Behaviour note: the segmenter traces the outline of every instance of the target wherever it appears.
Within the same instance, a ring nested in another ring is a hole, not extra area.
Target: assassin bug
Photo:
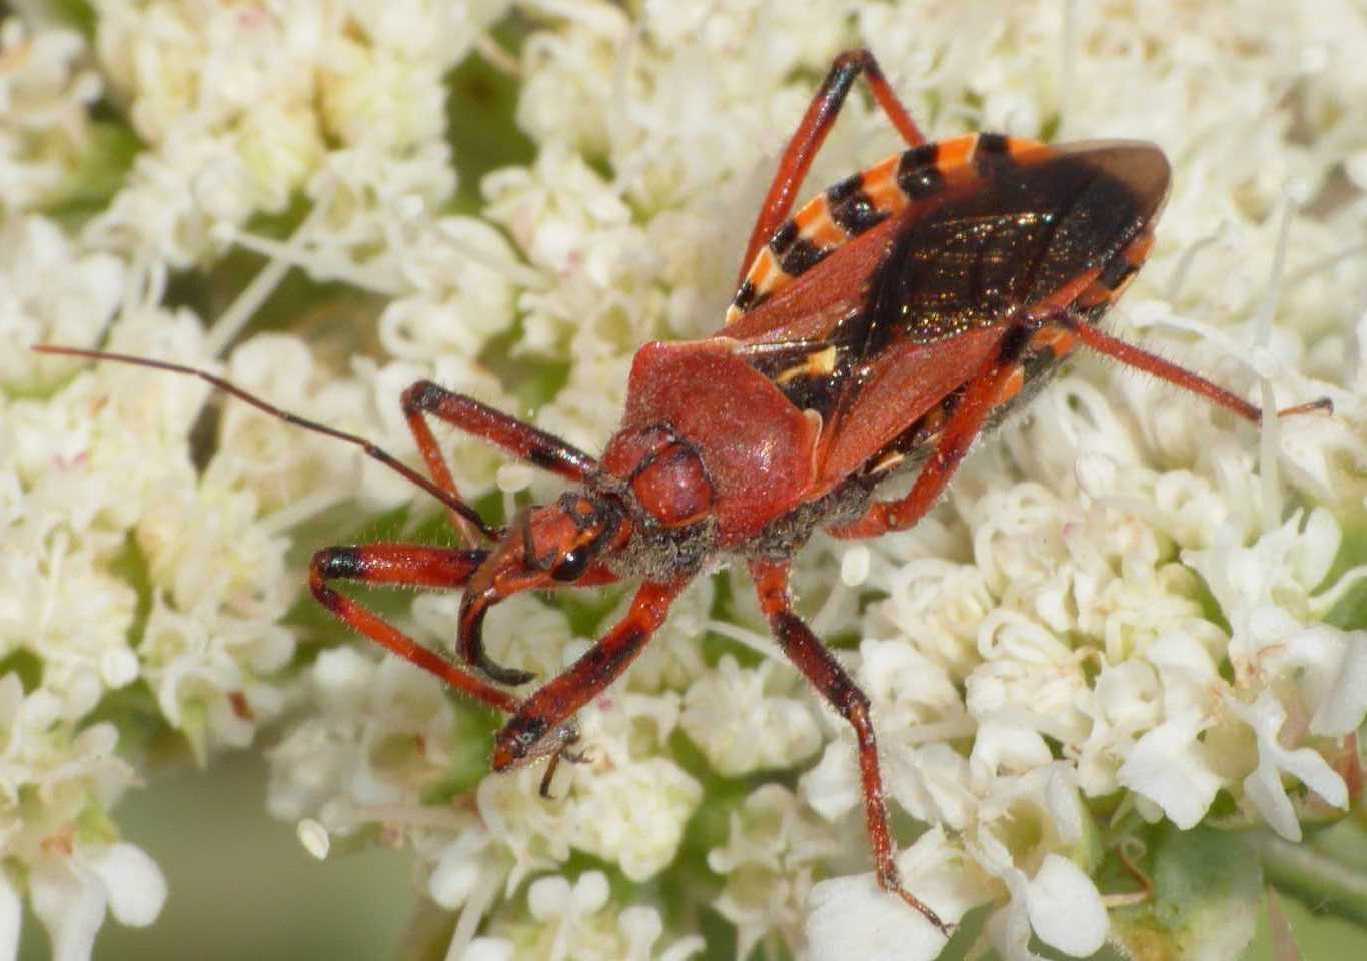
[[[928,143],[866,50],[838,56],[788,145],[749,240],[733,302],[719,334],[699,342],[646,344],[634,358],[621,427],[596,458],[531,425],[423,380],[404,391],[401,404],[431,480],[361,438],[288,414],[207,373],[164,362],[80,349],[39,347],[48,352],[117,360],[199,375],[226,392],[290,422],[353,443],[439,500],[468,541],[489,540],[490,548],[453,549],[390,543],[324,549],[313,556],[308,581],[316,600],[350,626],[464,694],[512,716],[496,736],[491,766],[499,772],[540,757],[559,758],[576,736],[573,715],[622,674],[666,616],[673,598],[718,553],[745,560],[780,648],[851,725],[856,735],[866,818],[878,880],[948,936],[952,928],[902,885],[897,871],[868,699],[793,609],[788,587],[791,558],[817,529],[846,540],[911,528],[938,499],[974,441],[1037,390],[1078,344],[1174,383],[1257,423],[1260,409],[1194,373],[1102,332],[1096,325],[1145,261],[1169,186],[1170,166],[1158,146],[1137,142],[1096,142],[1054,146],[985,132]],[[481,626],[489,607],[520,591],[607,584],[625,578],[641,579],[626,616],[566,671],[524,698],[505,690],[531,681],[533,675],[497,664],[482,649]],[[505,528],[491,527],[461,499],[426,417],[448,422],[574,484],[555,503],[525,510]],[[791,215],[794,198],[853,84],[860,74],[908,148],[830,187]],[[455,646],[466,670],[418,644],[331,586],[336,581],[463,590]],[[908,494],[878,500],[877,487],[901,467],[918,471]],[[1328,408],[1321,400],[1280,413]]]

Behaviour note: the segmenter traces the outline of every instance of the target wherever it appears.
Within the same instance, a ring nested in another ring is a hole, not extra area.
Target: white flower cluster
[[[73,175],[89,133],[89,108],[101,93],[102,84],[97,74],[77,63],[84,51],[84,40],[72,30],[52,29],[32,31],[19,19],[5,19],[0,25],[0,193],[6,209],[30,209],[59,188]]]
[[[332,144],[350,148],[366,160],[419,154],[440,140],[444,124],[442,74],[465,54],[481,28],[506,8],[507,2],[442,3],[412,0],[381,4],[319,0],[284,4],[261,2],[207,7],[192,0],[168,3],[141,0],[96,0],[96,49],[103,72],[137,133],[147,143],[119,196],[89,228],[95,237],[163,264],[181,267],[208,254],[216,225],[238,226],[258,210],[276,212],[324,166]]]
[[[226,410],[213,454],[197,468],[190,435],[208,392],[197,382],[104,365],[90,370],[28,351],[36,343],[96,346],[206,367],[230,344],[300,252],[269,266],[209,328],[189,311],[161,306],[168,274],[217,255],[254,213],[280,211],[295,191],[316,191],[315,215],[300,231],[326,220],[331,247],[315,254],[321,273],[346,273],[365,287],[443,297],[442,290],[469,291],[494,314],[489,330],[511,322],[510,296],[497,287],[503,247],[491,228],[471,221],[415,221],[414,210],[434,210],[455,185],[444,142],[444,74],[505,3],[473,10],[454,4],[204,5],[112,2],[95,4],[93,47],[76,32],[10,18],[0,26],[0,514],[0,654],[5,666],[0,735],[5,757],[0,812],[5,900],[0,957],[14,956],[19,930],[18,896],[27,892],[59,959],[87,958],[107,907],[124,924],[150,924],[166,895],[161,873],[139,849],[122,841],[108,811],[135,776],[136,751],[112,724],[88,721],[112,691],[131,692],[181,735],[200,764],[219,746],[244,746],[281,711],[287,694],[280,672],[294,658],[295,637],[279,623],[301,592],[299,572],[286,566],[287,530],[357,492],[355,451],[312,438],[281,436],[280,424],[236,406]],[[329,380],[300,339],[279,336],[259,338],[235,352],[225,372],[243,385],[301,411],[378,433],[370,401],[397,408],[391,382],[414,376],[403,371]],[[143,142],[130,171],[119,172],[92,109],[102,94]],[[110,182],[118,186],[93,218],[48,218],[42,211]],[[493,248],[492,268],[452,266],[466,247]],[[451,347],[463,372],[472,368],[469,337]],[[449,233],[456,247],[431,242]]]
[[[202,761],[294,707],[273,753],[269,807],[317,851],[371,828],[415,848],[431,901],[454,917],[448,958],[686,960],[704,944],[675,920],[713,908],[735,926],[737,957],[762,944],[808,958],[933,958],[944,939],[869,876],[854,739],[764,636],[746,576],[700,580],[626,677],[579,714],[582,758],[561,763],[543,799],[540,770],[487,775],[487,722],[408,664],[356,645],[329,649],[291,678],[296,636],[279,623],[301,592],[292,529],[341,504],[368,513],[423,498],[358,452],[229,404],[208,460],[190,437],[208,391],[197,381],[30,354],[44,340],[221,368],[240,386],[414,460],[397,394],[423,376],[518,414],[517,389],[485,355],[564,378],[535,422],[593,451],[616,426],[632,352],[646,339],[702,337],[716,328],[777,153],[839,49],[870,45],[914,115],[934,137],[987,127],[1025,136],[1152,138],[1177,171],[1156,252],[1116,316],[1155,349],[1272,408],[1331,396],[1336,415],[1307,414],[1250,428],[1167,385],[1083,360],[967,464],[946,502],[913,531],[861,546],[816,541],[800,557],[794,584],[817,632],[860,641],[841,657],[872,700],[891,806],[932,827],[897,858],[909,888],[950,920],[983,906],[985,938],[1009,961],[1032,958],[1031,937],[1074,957],[1093,953],[1110,933],[1101,825],[1204,822],[1265,823],[1285,838],[1347,806],[1361,764],[1352,738],[1367,712],[1367,631],[1345,629],[1339,610],[1359,607],[1364,570],[1350,568],[1367,498],[1367,323],[1362,229],[1367,183],[1367,16],[1346,0],[1305,10],[1272,0],[996,4],[734,0],[710,5],[523,0],[514,66],[484,33],[514,2],[316,0],[223,4],[94,0],[94,37],[7,21],[0,29],[0,572],[0,956],[12,957],[25,893],[63,958],[86,958],[106,909],[124,924],[152,921],[166,890],[159,872],[106,815],[137,769],[115,752],[117,726],[83,723],[111,691],[141,691]],[[447,145],[446,73],[472,50],[520,77],[516,121],[537,147],[535,160],[485,177],[481,217],[448,214],[462,158]],[[254,336],[221,361],[291,267],[386,298],[370,333],[328,329],[335,346],[282,334]],[[586,649],[600,608],[519,596],[490,613],[485,642],[495,660],[551,677]],[[92,104],[103,95],[141,143],[116,192],[85,222],[43,215],[92,155]],[[268,264],[216,318],[163,305],[170,272],[210,270],[231,244],[264,255]],[[885,117],[856,94],[815,164],[812,189],[899,148]],[[441,438],[464,494],[552,495],[556,481],[510,469],[475,439]],[[433,648],[450,645],[457,598],[423,593],[396,624]],[[651,903],[653,880],[690,858],[671,889],[709,871],[711,887],[674,912]],[[253,222],[301,200],[308,210],[284,241]],[[736,801],[736,784],[774,780]],[[692,832],[718,811],[725,829]],[[601,868],[565,869],[576,852]]]
[[[560,876],[541,877],[530,885],[527,894],[529,919],[517,923],[495,924],[493,936],[477,938],[462,956],[480,961],[507,961],[527,957],[545,958],[549,961],[619,961],[683,961],[700,953],[705,946],[702,936],[693,935],[678,939],[658,953],[652,950],[664,928],[658,911],[650,907],[628,907],[619,911],[610,907],[608,881],[600,871],[582,873],[573,885]]]

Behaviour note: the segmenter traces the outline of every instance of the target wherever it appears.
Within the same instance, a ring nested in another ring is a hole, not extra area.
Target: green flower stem
[[[1315,845],[1290,843],[1270,833],[1262,833],[1257,842],[1267,878],[1278,887],[1298,897],[1316,910],[1329,912],[1367,926],[1367,870],[1343,862],[1330,851]]]

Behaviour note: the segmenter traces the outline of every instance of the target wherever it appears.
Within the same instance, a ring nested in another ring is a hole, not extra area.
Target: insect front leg
[[[668,583],[646,582],[640,586],[625,617],[570,667],[530,696],[496,736],[492,764],[494,771],[502,771],[538,757],[557,754],[576,737],[572,716],[620,676],[663,622],[674,599],[687,584],[687,579]]]
[[[829,533],[840,539],[863,539],[910,528],[938,501],[994,408],[1014,396],[1023,383],[1023,372],[1018,362],[995,362],[988,370],[969,381],[961,398],[941,430],[931,454],[921,468],[910,491],[901,500],[873,502],[862,517],[844,526],[831,528]]]
[[[1195,393],[1253,423],[1261,422],[1261,409],[1222,387],[1187,369],[1120,339],[1107,334],[1091,324],[1073,322],[1067,326],[1084,345],[1123,364],[1146,372],[1186,390]],[[1329,397],[1279,410],[1278,417],[1318,411],[1332,413],[1333,405]]]
[[[309,587],[316,600],[343,622],[404,659],[435,676],[458,691],[494,709],[510,714],[518,710],[517,698],[463,670],[413,640],[363,606],[328,586],[330,581],[347,580],[376,585],[441,588],[462,587],[488,553],[480,550],[453,550],[402,544],[375,544],[366,546],[329,548],[315,553],[309,567]]]
[[[793,611],[788,591],[790,563],[755,560],[749,564],[762,608],[774,634],[784,652],[828,702],[851,724],[856,736],[867,827],[871,842],[878,881],[882,888],[897,895],[934,925],[948,938],[953,929],[929,907],[903,886],[894,856],[895,847],[889,823],[874,730],[871,722],[869,701],[831,653]]]
[[[464,395],[447,390],[429,381],[421,380],[404,390],[401,401],[407,423],[435,484],[454,499],[460,499],[460,495],[424,415],[430,414],[468,433],[483,439],[516,457],[553,472],[573,482],[581,482],[598,467],[595,459],[559,438]],[[476,543],[481,532],[465,516],[453,510],[448,510],[452,524],[470,545]]]
[[[872,53],[866,49],[845,51],[835,59],[828,74],[786,148],[749,240],[737,282],[741,283],[760,249],[788,217],[796,198],[796,194],[837,117],[856,78],[862,73],[875,99],[911,148],[926,144],[926,139],[892,89]]]

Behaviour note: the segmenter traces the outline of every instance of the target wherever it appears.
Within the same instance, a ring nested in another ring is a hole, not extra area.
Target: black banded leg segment
[[[560,752],[575,737],[572,716],[620,676],[640,652],[665,619],[672,602],[687,584],[687,580],[666,583],[646,582],[639,587],[627,613],[615,626],[566,670],[530,696],[496,736],[492,764],[495,771],[502,771],[538,757]]]
[[[742,283],[759,250],[787,218],[795,202],[796,194],[837,117],[854,82],[862,73],[875,99],[910,147],[922,146],[926,139],[892,89],[872,53],[865,48],[845,52],[837,57],[786,148],[751,235],[739,272],[737,286]]]
[[[434,416],[523,460],[575,482],[581,482],[598,467],[595,459],[559,438],[462,394],[447,390],[429,381],[423,380],[414,383],[403,392],[401,402],[406,420],[435,484],[456,500],[461,497],[424,415]],[[472,544],[477,542],[477,532],[462,514],[451,511],[452,525]]]
[[[376,585],[456,588],[464,584],[487,554],[483,551],[449,550],[411,545],[379,544],[356,547],[334,547],[317,552],[310,563],[309,587],[316,600],[341,621],[402,658],[433,675],[461,693],[489,707],[507,714],[515,713],[520,702],[512,694],[495,687],[465,671],[416,642],[355,601],[329,587],[329,582],[343,579]]]
[[[782,650],[822,695],[851,724],[856,736],[867,827],[871,842],[878,881],[882,888],[896,895],[920,913],[948,938],[953,930],[933,910],[904,887],[895,860],[895,846],[888,819],[874,730],[871,722],[869,701],[831,653],[792,610],[788,591],[789,563],[754,560],[750,566],[763,611]]]
[[[446,589],[461,588],[489,554],[484,550],[458,550],[417,545],[379,543],[352,547],[330,547],[314,554],[313,564],[319,567],[325,580],[348,580],[375,586],[420,587]]]

